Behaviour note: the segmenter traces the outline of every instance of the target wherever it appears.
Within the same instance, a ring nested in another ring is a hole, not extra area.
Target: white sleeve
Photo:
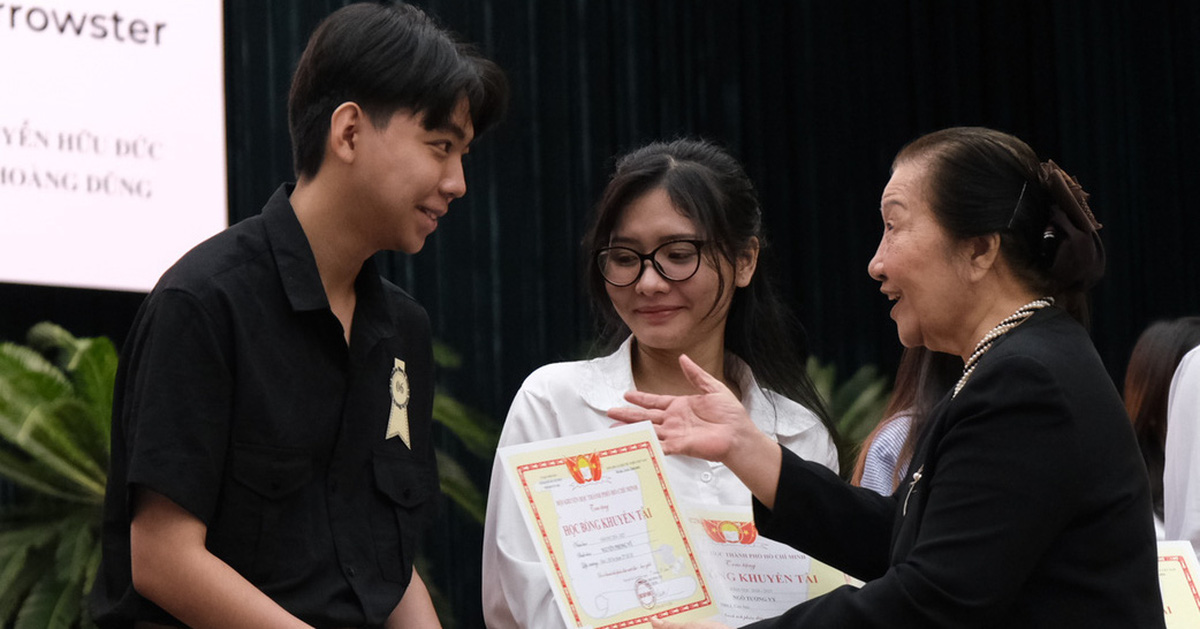
[[[830,434],[823,424],[813,412],[797,403],[791,402],[800,409],[804,416],[810,418],[803,427],[795,431],[782,429],[774,436],[779,443],[803,459],[823,465],[835,473],[839,473],[839,461],[838,452]]]
[[[519,505],[497,455],[494,463],[490,484],[484,532],[482,562],[482,605],[486,626],[490,629],[565,629],[537,550],[527,531]],[[556,422],[548,405],[523,387],[515,397],[504,425],[499,445],[504,446],[557,436],[537,433]]]
[[[1178,366],[1171,385],[1168,405],[1163,486],[1165,535],[1167,540],[1189,540],[1200,554],[1200,346],[1187,353]]]

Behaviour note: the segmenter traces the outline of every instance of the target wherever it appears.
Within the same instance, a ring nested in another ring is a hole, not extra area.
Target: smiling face
[[[354,138],[358,142],[354,179],[350,187],[363,211],[360,215],[362,230],[372,238],[377,249],[399,250],[411,254],[421,250],[427,237],[436,229],[439,218],[446,214],[451,201],[464,195],[466,191],[462,160],[474,135],[467,102],[464,98],[445,126],[430,130],[423,127],[423,117],[404,110],[396,112],[385,127],[379,128],[368,122],[362,125]]]
[[[703,346],[723,347],[725,326],[734,287],[747,285],[753,272],[752,267],[736,272],[728,261],[720,258],[720,277],[706,246],[702,251],[702,261],[695,275],[681,282],[667,281],[647,262],[640,278],[633,284],[623,287],[607,285],[606,290],[614,308],[642,347],[694,354]],[[625,246],[645,254],[663,243],[676,240],[701,240],[705,238],[692,220],[677,209],[664,189],[656,188],[638,197],[622,210],[611,234],[609,244]]]
[[[967,311],[972,294],[963,279],[962,245],[953,241],[935,219],[924,180],[930,171],[923,161],[906,161],[898,164],[882,195],[881,208],[884,230],[879,246],[868,267],[870,276],[882,283],[880,290],[895,302],[890,315],[896,323],[900,342],[907,347],[924,346],[932,350],[961,355],[963,347],[971,342],[970,333],[963,329],[962,314]]]

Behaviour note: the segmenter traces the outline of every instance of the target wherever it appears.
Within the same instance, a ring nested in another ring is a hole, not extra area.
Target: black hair
[[[956,241],[998,232],[1002,255],[1017,277],[1036,293],[1055,297],[1057,304],[1086,326],[1088,319],[1086,288],[1073,276],[1065,276],[1062,265],[1054,265],[1060,242],[1045,236],[1055,201],[1047,184],[1041,178],[1042,164],[1034,150],[1017,137],[991,129],[979,127],[953,127],[923,135],[904,146],[893,161],[893,168],[903,162],[923,161],[930,169],[924,182],[933,213],[939,225]],[[1079,273],[1078,264],[1075,269],[1067,268],[1066,273]]]
[[[667,142],[654,142],[621,156],[596,210],[583,244],[585,280],[600,317],[602,346],[612,348],[630,333],[613,307],[595,259],[595,251],[608,245],[613,229],[624,209],[643,195],[658,188],[664,190],[675,207],[695,223],[708,243],[704,249],[717,271],[720,285],[713,309],[721,302],[725,283],[719,258],[736,268],[737,262],[757,238],[760,258],[753,278],[747,286],[734,289],[725,328],[725,348],[746,362],[761,386],[802,404],[819,416],[835,440],[839,439],[825,405],[806,371],[807,350],[802,341],[803,329],[781,299],[770,275],[769,254],[758,197],[753,185],[738,161],[722,148],[706,140],[685,138]]]
[[[858,452],[851,477],[851,483],[860,487],[865,468],[866,458],[873,443],[888,424],[904,416],[909,416],[909,429],[896,457],[896,464],[892,471],[891,486],[893,491],[897,488],[923,434],[934,407],[952,389],[962,373],[963,363],[959,356],[932,351],[923,346],[904,347],[894,382],[892,392],[884,409],[881,420],[863,441]]]
[[[1170,386],[1177,367],[1184,355],[1200,344],[1200,317],[1190,316],[1172,320],[1158,321],[1147,327],[1139,337],[1131,353],[1125,377],[1123,394],[1127,412],[1131,419],[1141,452],[1149,474],[1155,512],[1161,517],[1163,513],[1163,475],[1165,460],[1165,439],[1168,428],[1167,414]]]
[[[384,128],[398,110],[405,109],[421,116],[426,130],[446,126],[459,104],[465,97],[476,136],[480,135],[503,115],[508,96],[507,80],[500,68],[467,44],[458,42],[421,10],[406,4],[387,5],[358,2],[341,8],[324,19],[311,36],[294,73],[288,103],[289,126],[293,147],[293,163],[297,178],[315,176],[322,164],[333,111],[344,102],[357,102],[377,128]]]

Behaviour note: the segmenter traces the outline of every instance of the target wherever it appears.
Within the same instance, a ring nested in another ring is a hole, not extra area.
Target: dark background
[[[464,366],[441,377],[445,391],[499,419],[523,377],[542,363],[579,357],[593,334],[591,311],[583,296],[577,252],[587,216],[618,154],[652,139],[698,134],[723,143],[744,162],[761,195],[778,278],[807,328],[811,351],[846,374],[864,363],[892,370],[900,353],[887,303],[865,271],[879,236],[878,202],[894,152],[918,134],[951,125],[985,125],[1014,133],[1076,176],[1090,194],[1109,255],[1109,274],[1093,294],[1095,343],[1117,383],[1138,333],[1156,319],[1200,313],[1200,265],[1195,252],[1200,219],[1189,194],[1200,179],[1200,3],[1091,0],[902,1],[558,0],[429,0],[416,2],[504,66],[514,88],[510,114],[500,127],[475,143],[467,167],[469,189],[419,255],[381,254],[382,269],[428,307],[437,337],[464,355]],[[312,27],[343,2],[324,0],[227,1],[225,11],[231,222],[256,214],[279,182],[292,178],[285,105],[290,74]],[[32,323],[51,319],[80,336],[106,335],[122,343],[141,294],[0,284],[0,339],[21,341]],[[429,579],[452,599],[462,627],[479,626],[479,528],[449,506],[430,549],[439,565]],[[491,462],[474,462],[447,436],[442,447],[461,457],[483,485]]]

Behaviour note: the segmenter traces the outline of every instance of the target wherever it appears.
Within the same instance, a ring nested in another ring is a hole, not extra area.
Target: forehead
[[[613,237],[635,238],[644,236],[649,238],[686,235],[693,236],[697,231],[696,223],[674,204],[666,190],[660,187],[646,192],[636,197],[621,210],[614,225]]]
[[[890,206],[901,206],[910,210],[915,210],[917,205],[925,205],[927,201],[926,184],[926,178],[930,169],[926,162],[910,160],[897,164],[882,194],[881,205],[885,210]]]

